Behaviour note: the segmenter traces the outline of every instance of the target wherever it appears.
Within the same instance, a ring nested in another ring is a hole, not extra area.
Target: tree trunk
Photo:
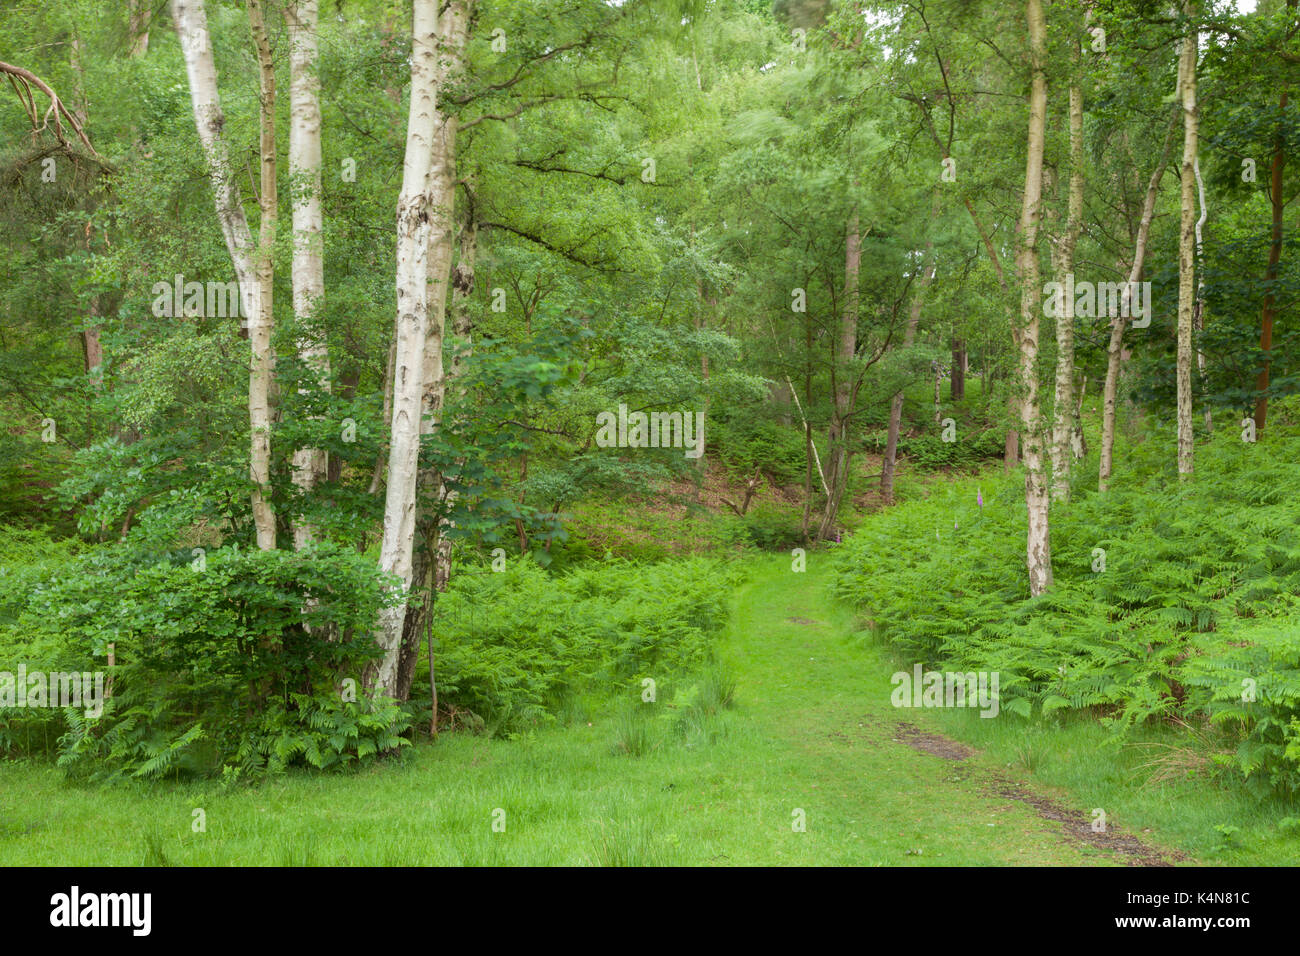
[[[1039,323],[1039,269],[1037,239],[1042,210],[1043,176],[1047,90],[1045,70],[1046,46],[1046,24],[1040,0],[1026,0],[1026,14],[1032,71],[1027,140],[1027,160],[1016,263],[1021,289],[1019,323],[1012,323],[1020,360],[1021,398],[1020,407],[1026,469],[1026,497],[1028,520],[1026,555],[1030,592],[1034,597],[1043,593],[1052,586],[1049,513],[1050,505],[1043,459],[1037,372]]]
[[[894,483],[897,455],[897,446],[901,428],[901,420],[905,394],[901,390],[892,397],[886,450],[882,466],[880,491],[883,502],[888,506],[894,503]],[[924,254],[925,270],[918,282],[911,301],[908,323],[904,333],[903,350],[913,346],[923,306],[925,294],[936,273],[936,261],[933,251],[933,239],[928,234]]]
[[[967,355],[964,341],[959,338],[954,338],[951,345],[950,398],[954,401],[964,400],[964,393]]]
[[[932,365],[934,391],[933,412],[934,422],[936,426],[940,426],[942,421],[941,390],[943,371],[939,364],[936,360]]]
[[[1272,222],[1271,241],[1265,278],[1268,290],[1265,295],[1262,306],[1260,348],[1264,355],[1256,386],[1258,393],[1254,418],[1257,430],[1262,430],[1266,425],[1271,362],[1269,355],[1272,345],[1272,336],[1275,308],[1275,298],[1273,290],[1278,274],[1283,242],[1283,215],[1285,201],[1283,195],[1283,169],[1285,157],[1285,142],[1280,133],[1270,166],[1270,187],[1269,196],[1272,209]],[[1288,102],[1288,93],[1285,89],[1280,96],[1281,113],[1285,115]]]
[[[1074,340],[1075,309],[1073,296],[1066,295],[1056,321],[1057,358],[1055,381],[1054,414],[1051,450],[1052,484],[1052,499],[1062,501],[1068,500],[1070,488],[1069,482],[1072,459],[1070,446],[1075,427],[1076,407],[1073,392],[1075,373]],[[1062,283],[1073,272],[1075,251],[1081,226],[1083,197],[1083,165],[1084,161],[1082,92],[1076,79],[1071,85],[1069,92],[1070,172],[1066,231],[1058,248],[1057,276]],[[1077,43],[1074,52],[1076,70],[1078,58]]]
[[[149,29],[155,0],[128,0],[128,56],[133,58],[144,55],[147,51],[149,42]]]
[[[829,490],[817,536],[820,541],[832,536],[847,486],[851,459],[849,419],[851,415],[854,395],[852,365],[857,345],[858,290],[861,256],[861,239],[857,211],[850,216],[846,231],[845,302],[833,368],[834,393],[832,414],[828,432],[829,473],[827,479]]]
[[[103,313],[100,298],[97,294],[91,297],[88,307],[87,324],[81,335],[85,368],[91,389],[96,392],[103,388],[102,368],[104,356],[101,334]],[[84,67],[79,39],[74,36],[70,45],[70,60],[76,83],[75,93],[76,105],[71,111],[83,130],[89,128],[88,111],[88,101],[84,84]],[[87,441],[93,443],[94,433],[93,408],[88,403],[87,412]],[[89,222],[80,244],[89,257],[91,251]]]
[[[1126,308],[1121,308],[1111,321],[1111,332],[1108,347],[1107,373],[1103,387],[1103,415],[1099,471],[1099,492],[1107,491],[1112,471],[1118,385],[1121,363]],[[1129,288],[1141,279],[1149,236],[1161,179],[1166,169],[1177,121],[1176,116],[1167,131],[1160,156],[1148,182],[1135,242],[1134,252],[1124,296],[1124,304],[1128,302]]]
[[[289,167],[293,200],[293,256],[292,269],[293,303],[298,333],[298,356],[324,390],[330,389],[330,365],[326,337],[319,321],[324,298],[321,188],[322,147],[318,65],[318,0],[298,0],[286,7],[289,33],[291,93],[289,143]],[[301,448],[294,450],[292,480],[301,495],[308,496],[317,483],[328,479],[328,455],[323,449]],[[306,521],[296,519],[293,526],[294,547],[300,550],[313,539],[313,530]]]
[[[258,546],[266,550],[275,547],[275,518],[266,495],[269,490],[270,364],[271,315],[263,309],[262,287],[255,262],[255,249],[229,158],[231,153],[223,134],[225,120],[220,103],[216,73],[203,0],[172,0],[172,14],[186,65],[196,128],[204,151],[214,195],[215,208],[240,289],[242,309],[247,320],[251,347],[249,406],[251,436],[250,475],[254,485],[251,496]]]
[[[1194,332],[1197,337],[1197,359],[1198,377],[1204,393],[1208,394],[1207,359],[1203,348],[1202,335],[1204,331],[1205,321],[1203,286],[1204,284],[1202,232],[1208,213],[1204,185],[1197,162],[1194,167],[1199,205],[1199,215],[1195,227],[1195,247],[1197,280],[1196,287],[1196,299],[1194,311]],[[1213,433],[1213,414],[1210,404],[1206,400],[1203,415],[1207,433]]]
[[[275,517],[266,496],[270,485],[270,432],[274,409],[272,394],[274,387],[275,352],[272,346],[273,316],[274,256],[278,216],[277,167],[275,119],[276,86],[274,65],[267,36],[262,0],[248,0],[248,13],[259,70],[259,187],[260,231],[256,260],[256,270],[260,288],[262,321],[256,331],[250,321],[249,335],[253,356],[250,378],[250,421],[252,428],[251,472],[255,484],[254,515],[259,547],[273,550],[276,545]]]
[[[420,436],[432,435],[440,426],[448,381],[443,356],[451,263],[455,236],[454,219],[457,117],[439,110],[430,171],[430,208],[431,226],[427,259],[428,325],[423,362],[423,386]],[[395,697],[407,700],[414,675],[422,636],[428,633],[433,604],[440,510],[427,504],[441,489],[442,483],[436,469],[426,462],[417,469],[416,541],[413,546],[410,599],[403,624]],[[451,76],[459,72],[468,36],[469,2],[454,0],[444,11],[439,28],[438,94]]]
[[[1184,12],[1193,23],[1183,43],[1180,99],[1184,121],[1184,145],[1181,170],[1181,204],[1179,258],[1179,295],[1177,341],[1177,421],[1178,427],[1177,450],[1179,477],[1191,476],[1194,466],[1192,403],[1192,334],[1196,294],[1194,282],[1195,266],[1195,236],[1196,206],[1194,165],[1197,159],[1198,143],[1198,110],[1196,102],[1196,75],[1199,33],[1194,24],[1197,12],[1194,0],[1184,0]]]
[[[85,369],[90,377],[93,388],[98,389],[102,386],[102,368],[104,356],[100,334],[100,327],[97,323],[89,326],[82,334]],[[97,300],[91,303],[91,318],[99,318]]]
[[[1077,392],[1077,400],[1070,439],[1071,447],[1071,454],[1074,460],[1081,460],[1085,458],[1087,453],[1086,441],[1081,421],[1082,417],[1085,394],[1088,381],[1086,375],[1081,377]]]
[[[428,268],[432,215],[431,176],[435,137],[441,125],[436,103],[438,80],[438,0],[414,0],[410,98],[402,185],[397,206],[395,361],[389,457],[380,559],[381,570],[395,576],[402,593],[397,605],[381,610],[375,637],[383,655],[366,675],[366,685],[380,695],[396,696],[407,591],[412,584],[419,446],[425,385],[424,370],[429,321]]]

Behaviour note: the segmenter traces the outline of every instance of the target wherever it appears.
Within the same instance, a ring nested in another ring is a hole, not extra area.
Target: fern
[[[982,479],[985,507],[977,506],[973,482],[939,486],[927,500],[906,503],[879,515],[846,542],[838,557],[836,591],[877,622],[878,632],[909,659],[951,669],[999,671],[1003,709],[1016,714],[1094,710],[1118,735],[1152,719],[1208,717],[1241,780],[1258,792],[1295,792],[1300,784],[1300,643],[1291,637],[1300,614],[1300,500],[1282,489],[1300,489],[1300,435],[1273,428],[1268,452],[1244,458],[1233,435],[1198,449],[1196,481],[1170,484],[1162,444],[1137,445],[1117,470],[1121,478],[1105,496],[1080,490],[1068,508],[1054,509],[1052,527],[1055,586],[1040,598],[1030,599],[1025,581],[1023,482],[1015,477]],[[1093,572],[1094,548],[1105,549],[1106,570]],[[1255,681],[1256,700],[1242,702],[1243,680]],[[934,535],[955,522],[960,530]]]

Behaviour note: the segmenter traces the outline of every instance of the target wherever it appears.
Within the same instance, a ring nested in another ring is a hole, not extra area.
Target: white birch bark
[[[454,115],[438,110],[430,174],[430,228],[427,264],[429,325],[423,361],[424,384],[421,435],[433,434],[440,426],[444,400],[448,382],[443,357],[450,273],[455,234],[456,142],[459,123]],[[435,582],[435,554],[439,541],[437,516],[430,514],[426,503],[441,490],[440,476],[432,465],[426,462],[417,469],[417,502],[410,592],[403,627],[395,689],[399,699],[409,695],[422,635],[427,630]],[[460,71],[467,39],[471,3],[466,0],[450,0],[443,12],[439,29],[437,84],[439,89]]]
[[[1194,468],[1192,405],[1192,335],[1196,297],[1194,280],[1195,266],[1195,224],[1197,216],[1195,170],[1198,147],[1198,110],[1196,100],[1196,75],[1199,33],[1193,24],[1183,42],[1180,100],[1184,122],[1184,144],[1181,171],[1181,203],[1179,261],[1179,295],[1177,341],[1177,456],[1179,477],[1190,476]],[[1197,16],[1194,0],[1185,0],[1184,12],[1190,18]]]
[[[402,185],[397,206],[395,365],[388,469],[380,559],[380,569],[396,576],[404,594],[399,604],[381,611],[375,638],[383,654],[366,682],[377,693],[392,696],[396,690],[399,652],[406,606],[405,593],[411,584],[413,547],[416,522],[416,488],[424,387],[424,359],[428,329],[428,301],[427,278],[431,214],[430,185],[434,139],[438,124],[436,104],[437,68],[438,0],[414,0],[410,98]]]
[[[318,47],[318,0],[298,0],[286,7],[290,54],[290,102],[289,167],[292,196],[293,257],[292,262],[293,306],[299,332],[297,347],[300,359],[312,372],[322,388],[329,390],[330,366],[325,334],[319,326],[319,314],[324,298],[321,186],[321,115],[319,102]],[[327,455],[323,449],[301,448],[294,450],[292,481],[304,496],[326,477]],[[294,547],[300,550],[312,540],[313,530],[304,520],[296,519],[293,525]]]
[[[1072,459],[1070,444],[1074,430],[1076,407],[1073,393],[1075,373],[1074,336],[1075,307],[1073,297],[1065,295],[1062,309],[1056,319],[1057,360],[1055,378],[1054,415],[1051,448],[1052,485],[1051,492],[1053,500],[1066,501],[1069,497],[1069,482]],[[1084,160],[1082,91],[1076,79],[1069,88],[1070,175],[1068,189],[1068,208],[1066,229],[1057,250],[1058,281],[1064,282],[1066,275],[1073,272],[1076,247],[1081,227],[1083,195],[1083,166]]]
[[[274,252],[278,222],[277,163],[275,121],[276,84],[274,66],[266,28],[262,0],[248,0],[247,5],[256,58],[259,66],[259,235],[255,264],[261,299],[260,306],[262,321],[255,333],[250,322],[249,335],[253,357],[250,373],[250,423],[252,427],[251,471],[263,509],[259,515],[257,496],[254,500],[254,515],[259,547],[273,550],[276,545],[275,518],[263,489],[269,490],[270,472],[270,431],[276,403],[274,395],[275,353],[271,343],[273,327]],[[255,413],[263,423],[260,427],[252,422]]]
[[[1027,161],[1016,260],[1021,289],[1019,324],[1013,323],[1019,358],[1022,395],[1020,405],[1026,472],[1026,497],[1028,520],[1026,547],[1027,566],[1031,595],[1038,596],[1053,584],[1050,544],[1050,506],[1043,457],[1037,364],[1039,348],[1039,269],[1037,241],[1042,205],[1047,89],[1045,70],[1046,44],[1046,24],[1040,0],[1026,0],[1026,14],[1032,72],[1027,139]]]
[[[1121,363],[1126,308],[1121,308],[1118,315],[1112,317],[1108,354],[1107,372],[1103,388],[1103,415],[1099,469],[1099,492],[1107,491],[1112,471],[1118,385]],[[1124,304],[1128,303],[1129,289],[1141,278],[1160,182],[1167,165],[1175,124],[1171,124],[1165,138],[1161,153],[1148,183],[1136,237],[1134,253],[1124,294]]]
[[[220,102],[216,73],[203,0],[172,0],[172,13],[186,66],[196,127],[205,156],[213,190],[216,213],[240,288],[242,309],[248,325],[251,350],[249,404],[250,430],[250,476],[254,486],[251,496],[258,546],[263,549],[275,548],[275,521],[269,500],[271,337],[271,317],[263,310],[262,287],[257,274],[254,245],[230,161],[230,150],[222,132],[225,121]]]
[[[1196,294],[1194,330],[1198,336],[1204,331],[1205,323],[1203,285],[1204,272],[1201,266],[1203,249],[1202,238],[1202,231],[1208,215],[1208,210],[1203,182],[1198,161],[1193,164],[1199,200],[1199,216],[1195,224],[1196,284]],[[1207,381],[1207,358],[1203,349],[1198,346],[1197,351],[1198,375],[1204,389]],[[1207,433],[1213,433],[1213,413],[1210,404],[1206,402],[1203,412],[1204,421]]]

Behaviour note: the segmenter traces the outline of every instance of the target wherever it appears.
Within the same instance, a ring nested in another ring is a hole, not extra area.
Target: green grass
[[[1160,725],[1135,731],[1128,742],[1117,746],[1110,732],[1085,715],[1062,715],[1060,722],[1038,718],[1029,721],[1009,715],[1006,720],[983,720],[968,711],[948,710],[937,716],[942,731],[984,750],[995,761],[1019,768],[1031,763],[1035,782],[1042,786],[1060,788],[1080,807],[1105,809],[1108,820],[1149,840],[1154,835],[1167,845],[1175,846],[1205,864],[1239,866],[1293,866],[1300,855],[1300,835],[1282,822],[1300,814],[1300,808],[1277,801],[1260,802],[1237,787],[1207,779],[1204,766],[1184,736]],[[1216,827],[1238,827],[1229,840]]]
[[[638,757],[627,753],[625,715],[549,729],[511,741],[455,733],[417,746],[408,761],[380,763],[353,775],[290,774],[259,785],[223,790],[219,785],[87,788],[67,784],[57,769],[34,762],[0,763],[0,864],[94,865],[675,864],[1055,865],[1116,863],[1111,854],[1065,837],[1062,826],[989,788],[988,774],[1022,778],[1001,751],[1015,739],[990,740],[990,752],[958,763],[915,750],[894,739],[899,719],[932,729],[954,717],[927,710],[896,711],[889,703],[891,662],[880,648],[854,638],[854,613],[829,598],[829,555],[813,553],[806,574],[794,574],[786,557],[753,559],[750,578],[735,594],[733,617],[720,649],[725,668],[698,681],[693,692],[659,693],[659,703],[648,704]],[[1114,778],[1114,818],[1131,828],[1157,824],[1147,842],[1197,829],[1175,827],[1168,793],[1147,794]],[[1066,749],[1061,760],[1044,755],[1040,768],[1048,782],[1091,782]],[[1225,862],[1280,862],[1256,843],[1223,858]],[[1249,836],[1249,816],[1232,803],[1214,821],[1238,823]],[[1093,753],[1091,738],[1079,731],[1061,741]],[[206,833],[191,829],[196,807],[206,814]],[[795,809],[805,812],[806,832],[792,830]],[[496,809],[505,810],[503,831],[492,830]]]

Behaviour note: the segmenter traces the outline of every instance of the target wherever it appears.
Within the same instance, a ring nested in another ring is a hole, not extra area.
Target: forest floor
[[[403,762],[387,761],[350,775],[293,773],[255,785],[179,784],[108,788],[71,786],[57,769],[39,762],[0,763],[0,864],[127,865],[621,864],[1104,865],[1189,863],[1187,855],[1158,845],[1154,835],[1117,828],[1094,834],[1090,808],[1029,781],[1023,769],[943,735],[936,710],[901,711],[890,704],[892,666],[881,649],[853,638],[855,614],[829,596],[828,554],[813,552],[806,573],[792,573],[789,557],[751,557],[749,578],[735,593],[733,618],[719,650],[736,678],[735,705],[686,732],[673,720],[649,720],[649,743],[640,757],[617,753],[618,719],[612,716],[547,728],[511,741],[457,733],[419,742]]]

